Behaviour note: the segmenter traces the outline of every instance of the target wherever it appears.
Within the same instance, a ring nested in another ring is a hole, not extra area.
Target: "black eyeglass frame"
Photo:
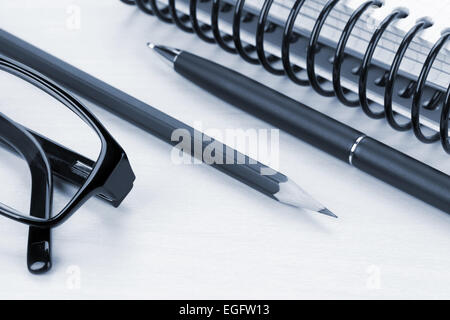
[[[58,214],[45,219],[25,216],[15,211],[0,207],[0,214],[15,221],[31,226],[42,228],[54,228],[65,222],[87,201],[92,197],[99,196],[109,201],[117,208],[132,189],[135,177],[127,156],[125,152],[95,116],[89,112],[85,106],[65,90],[52,81],[27,67],[11,59],[0,55],[0,69],[26,81],[47,93],[67,107],[78,116],[96,132],[101,142],[101,149],[98,159],[93,166],[84,183],[72,199]],[[42,149],[58,153],[57,149],[66,151],[65,155],[72,155],[74,161],[76,155],[41,136],[31,133],[43,146]],[[51,193],[47,193],[45,201],[51,201]],[[46,174],[51,176],[51,170]],[[51,177],[46,178],[51,181]],[[45,184],[46,180],[41,182]]]

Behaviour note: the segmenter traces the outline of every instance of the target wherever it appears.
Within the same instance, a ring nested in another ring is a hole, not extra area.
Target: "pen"
[[[362,133],[276,91],[251,79],[225,67],[187,52],[176,49],[149,43],[148,46],[170,64],[176,72],[202,88],[229,103],[277,127],[343,161],[446,212],[450,214],[450,177],[443,173],[388,146]]]
[[[175,130],[184,130],[189,132],[191,145],[201,144],[203,150],[216,140],[205,135],[184,123],[123,92],[28,43],[0,29],[0,52],[30,67],[56,81],[83,97],[95,103],[101,107],[113,113],[173,146],[179,145],[179,141],[173,141],[172,136]],[[231,165],[227,160],[230,152],[215,155],[224,161],[217,163],[208,163],[213,167],[271,198],[284,204],[316,212],[337,218],[332,212],[313,198],[285,175],[233,150],[234,160]],[[196,156],[194,148],[190,148],[190,156]],[[274,173],[270,175],[264,175],[268,170]]]

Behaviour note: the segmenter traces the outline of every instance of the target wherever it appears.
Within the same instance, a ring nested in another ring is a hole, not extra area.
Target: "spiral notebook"
[[[340,72],[342,91],[347,101],[358,100],[361,64],[369,45],[375,43],[372,37],[381,24],[399,8],[388,4],[380,9],[381,1],[295,0],[212,0],[203,1],[193,0],[121,0],[129,4],[136,4],[143,12],[157,17],[167,23],[175,23],[181,30],[197,34],[202,40],[219,45],[227,51],[240,54],[248,62],[262,65],[271,73],[282,75],[287,67],[281,63],[283,38],[289,36],[291,71],[298,73],[297,79],[306,78],[299,75],[308,71],[307,49],[319,20],[323,22],[323,26],[318,32],[314,65],[314,72],[321,88],[331,93],[336,87],[332,86],[333,74],[333,59],[340,40],[353,17],[357,16],[354,28],[349,30]],[[444,105],[449,102],[450,82],[450,53],[448,45],[449,31],[443,18],[432,26],[424,27],[432,19],[418,16],[420,2],[390,1],[396,5],[401,4],[417,8],[401,8],[409,16],[397,16],[387,23],[376,45],[368,68],[366,94],[368,101],[372,102],[369,110],[374,116],[384,111],[387,81],[396,56],[400,57],[400,44],[404,41],[407,48],[403,57],[398,62],[399,70],[392,82],[391,112],[394,129],[402,130],[402,126],[420,123],[424,137],[434,137],[425,142],[435,142],[446,139],[442,132],[443,122],[448,122]],[[416,90],[421,94],[419,117],[415,120],[411,111]],[[435,6],[438,11],[450,8],[450,3],[444,1]],[[428,66],[429,73],[422,85],[418,78]],[[264,23],[263,38],[257,36],[258,23]],[[265,52],[263,57],[257,55],[258,40],[262,45]],[[433,49],[439,45],[435,59],[426,62]],[[285,36],[285,27],[292,21],[292,32]],[[242,50],[236,52],[236,34],[242,45]],[[417,32],[407,41],[403,40],[414,28]]]

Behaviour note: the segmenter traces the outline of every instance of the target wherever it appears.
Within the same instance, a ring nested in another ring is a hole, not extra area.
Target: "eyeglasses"
[[[0,141],[25,161],[21,165],[5,156],[6,162],[0,165],[0,179],[6,179],[11,187],[10,194],[0,195],[0,215],[30,226],[28,249],[28,264],[31,272],[36,273],[44,272],[49,269],[49,265],[30,268],[38,262],[49,263],[50,247],[50,229],[65,223],[90,197],[98,196],[117,208],[133,187],[135,177],[125,152],[104,127],[81,103],[65,90],[46,78],[11,59],[0,56]],[[64,187],[63,196],[55,197],[54,186],[58,178],[68,182]],[[28,209],[24,204],[23,196],[28,192],[30,196]],[[84,150],[91,158],[84,155],[77,150]]]

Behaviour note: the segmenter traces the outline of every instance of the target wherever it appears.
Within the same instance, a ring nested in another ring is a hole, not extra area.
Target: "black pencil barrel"
[[[172,135],[175,129],[186,129],[191,135],[193,145],[195,136],[205,137],[204,135],[186,124],[121,91],[59,59],[0,29],[0,53],[12,58],[32,68],[64,86],[83,97],[91,101],[157,137],[163,141],[172,145],[177,145],[179,141],[172,141]],[[280,190],[279,183],[287,181],[287,177],[277,172],[269,176],[261,174],[261,170],[267,167],[256,161],[235,151],[233,164],[226,164],[224,153],[222,164],[212,164],[213,167],[263,193],[272,198]],[[201,142],[202,151],[215,139],[207,139]],[[195,157],[195,150],[191,147],[191,155]],[[239,162],[236,159],[245,159]]]

